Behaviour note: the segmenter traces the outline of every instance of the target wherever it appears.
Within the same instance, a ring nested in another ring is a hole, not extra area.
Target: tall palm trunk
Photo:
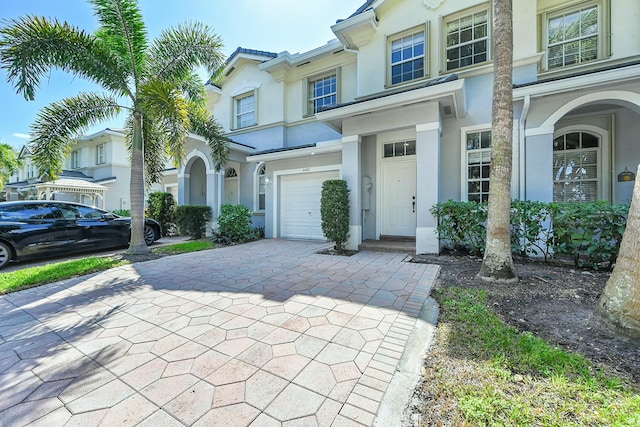
[[[607,282],[604,292],[599,302],[599,311],[628,332],[635,335],[640,336],[640,164],[636,176],[630,209],[627,221],[627,225],[623,236],[617,261],[611,276]]]
[[[482,266],[478,276],[487,281],[517,282],[511,253],[510,230],[510,212],[511,200],[510,196],[512,161],[513,118],[512,85],[513,51],[512,0],[493,0],[494,30],[493,34],[494,74],[492,118],[492,141],[490,179],[490,191],[488,207],[488,219],[486,245]]]
[[[131,254],[138,254],[150,252],[144,241],[144,190],[145,186],[144,181],[144,153],[142,121],[142,117],[141,112],[137,111],[133,113],[133,130],[132,141],[131,164],[130,193],[131,205],[131,239],[129,248],[127,252]]]

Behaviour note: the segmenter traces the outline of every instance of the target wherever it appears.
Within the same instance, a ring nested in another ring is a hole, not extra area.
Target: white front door
[[[386,162],[382,164],[382,180],[383,184],[382,193],[382,227],[381,234],[388,236],[416,236],[416,164],[414,160],[409,162]]]
[[[228,204],[232,204],[234,205],[239,203],[239,193],[238,189],[239,185],[238,178],[234,177],[235,178],[225,178],[224,183],[224,203]]]

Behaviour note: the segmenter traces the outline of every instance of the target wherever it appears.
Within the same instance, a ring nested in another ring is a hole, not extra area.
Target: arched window
[[[230,167],[225,170],[225,178],[234,178],[238,176],[237,173],[236,169],[232,167]]]
[[[256,211],[264,211],[266,206],[266,165],[262,163],[257,170],[256,175]]]
[[[600,198],[599,190],[601,186],[600,157],[600,150],[601,144],[600,139],[597,135],[586,132],[569,132],[556,137],[553,142],[553,200],[557,202],[584,202],[595,201]]]

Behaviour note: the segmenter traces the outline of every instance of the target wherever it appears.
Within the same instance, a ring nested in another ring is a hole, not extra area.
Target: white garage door
[[[325,180],[339,178],[339,171],[330,171],[280,176],[280,237],[284,238],[301,239],[325,240],[321,226],[320,204],[322,184]]]

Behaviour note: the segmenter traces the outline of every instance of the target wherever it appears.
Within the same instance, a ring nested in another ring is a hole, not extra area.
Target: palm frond
[[[205,86],[202,80],[197,73],[194,72],[187,76],[185,78],[180,87],[187,97],[189,101],[197,104],[206,105],[206,91]]]
[[[163,132],[155,125],[155,121],[152,118],[145,116],[142,123],[143,133],[143,148],[145,187],[148,189],[152,184],[160,182],[162,178],[162,174],[170,160],[166,150],[166,143]],[[130,156],[132,151],[132,130],[133,126],[132,119],[132,115],[127,118],[125,140]]]
[[[149,50],[150,73],[158,78],[178,83],[193,71],[194,66],[201,66],[206,67],[209,74],[221,67],[224,62],[224,58],[221,50],[223,46],[221,38],[209,27],[200,23],[190,23],[163,31],[157,39],[155,39]]]
[[[154,120],[154,125],[164,133],[166,140],[170,146],[183,146],[185,138],[191,128],[188,111],[188,103],[181,91],[176,88],[171,82],[157,80],[153,80],[141,86],[138,91],[139,99],[138,105],[144,116]]]
[[[229,143],[232,141],[226,135],[222,126],[202,107],[192,105],[190,111],[190,118],[193,132],[205,138],[208,145],[214,162],[214,166],[216,170],[221,170],[229,159],[230,151]]]
[[[142,80],[145,74],[148,43],[146,29],[142,15],[136,0],[91,0],[97,17],[101,26],[95,36],[120,58],[123,64],[130,72],[136,85]]]
[[[51,178],[57,177],[62,168],[64,160],[69,154],[73,142],[73,138],[85,131],[93,125],[115,117],[119,114],[121,108],[115,98],[93,93],[82,93],[75,97],[67,98],[51,104],[40,111],[31,129],[32,139],[30,143],[34,162],[40,172]]]
[[[56,20],[51,21],[43,17],[26,16],[21,18],[5,21],[0,29],[0,67],[7,69],[7,81],[14,84],[15,90],[29,100],[33,100],[42,78],[48,75],[51,69],[57,68],[95,82],[118,95],[129,95],[127,85],[128,74],[121,66],[117,58],[101,43],[93,36],[80,29]]]

